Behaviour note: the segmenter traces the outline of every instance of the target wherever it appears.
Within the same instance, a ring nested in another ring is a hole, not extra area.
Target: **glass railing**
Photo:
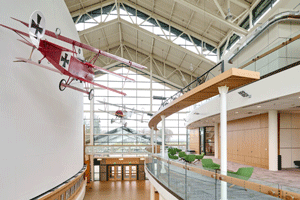
[[[207,168],[203,168],[201,161],[195,161],[191,163],[186,162],[180,158],[176,160],[168,158],[168,155],[164,156],[157,154],[149,154],[146,160],[147,171],[170,191],[172,191],[173,195],[180,199],[192,200],[205,199],[210,200],[214,199],[218,200],[221,199],[221,182],[223,181],[227,183],[227,199],[262,199],[266,200],[279,199],[300,199],[300,188],[285,186],[280,183],[274,183],[242,176],[228,173],[227,175],[222,175],[223,173],[219,169],[215,170]]]
[[[260,72],[260,76],[263,77],[269,74],[277,73],[275,71],[281,71],[282,69],[290,67],[300,62],[299,45],[300,47],[300,30],[299,32],[294,33],[288,37],[281,37],[276,40],[260,51],[248,59],[242,62],[235,61],[236,64],[232,65],[232,67],[237,68]]]

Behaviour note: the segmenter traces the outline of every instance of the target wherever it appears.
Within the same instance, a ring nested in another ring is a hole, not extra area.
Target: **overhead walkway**
[[[219,94],[218,87],[225,86],[229,87],[229,91],[230,90],[243,86],[259,79],[260,77],[259,72],[249,71],[240,69],[232,68],[223,73],[205,82],[191,90],[185,93],[162,108],[156,113],[154,115],[150,120],[148,124],[149,128],[154,128],[154,130],[158,130],[157,125],[161,120],[161,116],[167,117],[185,108],[207,99]]]

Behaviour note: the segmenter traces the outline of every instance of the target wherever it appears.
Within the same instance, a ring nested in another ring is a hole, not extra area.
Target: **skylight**
[[[248,30],[249,31],[257,24],[258,24],[263,17],[281,0],[267,0],[265,1],[261,1],[252,11],[252,21],[253,25],[254,26],[250,27],[250,19],[249,14],[240,25],[240,27],[242,27]],[[240,36],[233,34],[230,39],[227,47],[225,51],[224,53],[224,50],[224,48],[226,44],[226,40],[220,48],[220,57],[224,54],[224,55],[240,41]]]
[[[214,62],[217,62],[217,54],[216,48],[209,44],[201,41],[197,39],[192,36],[186,34],[179,30],[149,16],[124,4],[120,4],[120,18],[128,22],[134,24],[138,24],[142,28],[156,35],[172,42],[199,55],[202,54],[208,59]],[[75,24],[77,31],[82,31],[89,28],[93,27],[103,22],[107,22],[112,20],[117,19],[117,10],[115,4],[113,4],[98,10],[90,12],[81,16],[81,20],[76,17],[72,18],[78,24]]]

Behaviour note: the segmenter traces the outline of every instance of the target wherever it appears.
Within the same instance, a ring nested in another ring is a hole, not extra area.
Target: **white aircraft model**
[[[146,114],[149,116],[153,116],[153,114],[145,111],[127,107],[123,105],[121,105],[109,103],[104,100],[105,101],[99,101],[98,99],[98,102],[104,105],[104,110],[99,109],[99,110],[110,114],[116,117],[111,119],[111,123],[118,122],[116,123],[121,123],[125,128],[127,125],[126,119],[127,120],[134,120],[136,121],[147,122],[143,120],[144,115]],[[114,112],[110,111],[108,111],[107,106],[109,105],[114,106],[120,108]],[[141,117],[141,119],[130,119],[133,113]]]

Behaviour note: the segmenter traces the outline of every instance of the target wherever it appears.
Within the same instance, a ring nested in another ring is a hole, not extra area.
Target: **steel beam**
[[[243,28],[242,28],[237,25],[227,21],[226,20],[219,17],[211,13],[204,10],[193,4],[192,4],[186,0],[173,0],[180,4],[188,8],[193,11],[200,13],[203,13],[209,17],[213,19],[223,23],[223,25],[224,25],[233,30],[239,33],[241,33],[245,35],[247,35],[248,31]]]

